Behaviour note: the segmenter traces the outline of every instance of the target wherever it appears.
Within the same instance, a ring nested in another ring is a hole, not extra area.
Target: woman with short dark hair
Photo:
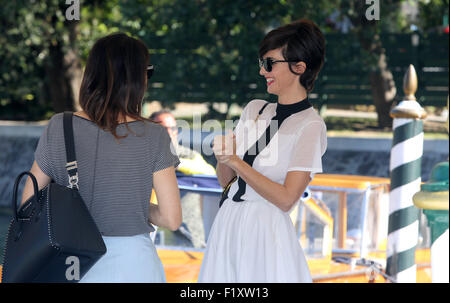
[[[215,136],[213,149],[218,162],[216,170],[220,184],[225,187],[236,176],[238,181],[232,183],[212,226],[198,281],[203,282],[312,282],[309,269],[290,217],[289,212],[298,201],[315,173],[322,171],[321,158],[325,151],[327,143],[325,123],[313,108],[308,100],[307,93],[313,89],[314,82],[324,62],[325,40],[320,30],[312,21],[300,20],[273,30],[266,35],[260,46],[259,53],[260,73],[266,80],[268,93],[278,95],[278,103],[269,103],[263,100],[252,100],[244,109],[234,132],[224,136]]]
[[[141,116],[143,98],[153,67],[149,62],[148,49],[143,43],[122,33],[116,33],[99,39],[94,45],[89,54],[80,90],[80,103],[82,111],[74,113],[72,120],[76,155],[78,167],[79,191],[100,231],[106,244],[107,252],[82,278],[80,282],[165,282],[164,270],[149,233],[155,230],[151,224],[176,230],[181,223],[181,208],[178,187],[174,169],[179,163],[178,157],[174,154],[170,139],[165,128]],[[37,180],[40,189],[46,186],[52,178],[57,184],[68,185],[63,128],[63,113],[53,115],[39,141],[35,154],[35,160],[31,169]],[[30,178],[26,183],[22,199],[22,203],[32,195],[33,187]],[[158,200],[158,205],[149,203],[153,187]]]

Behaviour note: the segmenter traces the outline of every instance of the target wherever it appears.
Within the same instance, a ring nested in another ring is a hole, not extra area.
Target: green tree
[[[149,95],[165,96],[164,100],[178,101],[180,91],[186,92],[180,96],[182,100],[197,99],[205,96],[214,96],[213,101],[224,101],[230,103],[245,103],[252,96],[266,97],[262,90],[252,91],[248,83],[258,82],[258,69],[256,62],[258,46],[265,33],[275,27],[303,17],[313,20],[326,32],[332,30],[326,27],[326,19],[335,10],[350,18],[353,24],[352,34],[355,34],[362,49],[362,55],[357,58],[351,58],[359,70],[368,72],[372,91],[374,104],[377,108],[379,127],[390,127],[392,122],[389,112],[397,92],[395,82],[387,62],[386,52],[381,40],[380,32],[405,32],[409,27],[407,20],[401,13],[401,4],[406,0],[384,0],[380,6],[380,20],[369,21],[365,15],[369,7],[364,1],[341,0],[333,1],[297,1],[281,0],[277,2],[271,1],[227,1],[185,0],[182,6],[177,6],[174,0],[158,1],[143,1],[135,0],[121,3],[121,11],[125,20],[133,20],[126,29],[147,42],[153,54],[153,58],[163,70],[159,77],[156,69],[155,81],[160,81],[165,86],[154,87],[149,91]],[[331,62],[336,68],[348,68],[348,59],[341,62]],[[343,49],[350,46],[342,44]]]
[[[4,3],[0,12],[1,26],[2,30],[5,34],[0,37],[0,98],[1,118],[7,118],[11,114],[17,119],[31,119],[44,116],[46,111],[53,112],[58,112],[75,109],[82,73],[82,56],[87,53],[82,51],[91,45],[91,40],[107,33],[110,29],[105,25],[103,20],[108,20],[117,1],[82,1],[81,21],[67,21],[65,15],[65,11],[69,6],[63,1],[56,0],[42,1],[29,1],[19,0]]]
[[[446,21],[448,27],[449,9],[449,0],[418,0],[419,14],[419,27],[425,31],[437,30],[440,31]]]
[[[382,42],[381,37],[381,33],[400,33],[411,32],[411,26],[414,20],[408,20],[402,12],[402,4],[408,3],[419,8],[419,17],[418,28],[420,32],[425,32],[442,24],[443,17],[448,15],[448,0],[420,0],[416,1],[404,0],[387,0],[379,1],[380,5],[380,20],[368,20],[366,16],[368,5],[363,1],[339,0],[335,2],[343,14],[348,16],[354,26],[353,31],[357,36],[360,44],[364,52],[362,57],[359,62],[362,66],[368,67],[368,72],[372,90],[373,100],[377,113],[379,127],[390,127],[392,124],[392,119],[389,115],[395,96],[404,92],[397,90],[393,75],[387,60],[385,47]]]
[[[189,100],[204,100],[210,97],[210,101],[217,101],[242,104],[249,101],[250,95],[254,96],[258,86],[251,84],[261,81],[261,87],[266,85],[258,74],[259,69],[257,62],[259,42],[270,29],[306,16],[311,19],[325,19],[327,12],[323,9],[328,1],[320,0],[313,2],[309,1],[267,0],[252,1],[244,0],[229,1],[225,0],[208,1],[204,0],[184,0],[181,6],[178,1],[172,0],[161,1],[157,0],[132,0],[120,3],[120,9],[124,20],[133,20],[125,23],[121,22],[120,27],[145,41],[151,51],[151,59],[156,65],[153,87],[148,92],[150,100],[158,95],[167,104],[174,101]],[[266,97],[265,88],[262,92]]]
[[[4,35],[0,36],[0,118],[6,118],[14,112],[15,118],[25,119],[76,108],[77,98],[83,64],[92,45],[100,37],[115,31],[123,31],[143,40],[150,49],[152,63],[156,65],[155,74],[145,99],[163,101],[166,105],[178,101],[216,101],[243,104],[255,97],[266,98],[265,83],[258,74],[257,57],[259,42],[269,30],[297,19],[306,18],[313,20],[327,33],[334,32],[325,21],[335,9],[351,19],[354,27],[351,32],[359,38],[349,45],[342,42],[341,52],[345,53],[348,48],[362,48],[358,56],[333,62],[326,61],[324,72],[331,69],[348,69],[350,64],[360,70],[369,72],[374,102],[377,108],[380,126],[390,126],[389,109],[396,94],[394,81],[386,59],[386,52],[380,38],[382,32],[404,32],[409,30],[409,24],[401,13],[401,3],[409,0],[381,0],[380,21],[370,21],[364,16],[369,5],[363,1],[341,0],[332,1],[262,0],[186,0],[182,1],[168,0],[81,0],[81,21],[66,21],[64,17],[68,5],[59,0],[39,1],[16,0],[4,3],[0,12],[0,25]],[[431,28],[448,10],[448,0],[420,0],[420,8],[430,12],[445,11],[437,17],[421,14],[421,25]],[[327,49],[331,54],[339,49]]]
[[[380,32],[400,32],[405,30],[406,26],[406,21],[404,17],[401,13],[401,4],[404,0],[390,0],[380,1],[379,12],[380,16],[379,20],[368,20],[366,14],[369,7],[362,1],[342,0],[340,4],[343,10],[347,9],[347,13],[355,27],[354,30],[364,51],[364,58],[361,63],[366,64],[369,68],[369,77],[372,90],[373,101],[376,108],[379,127],[392,127],[392,119],[389,114],[395,97],[398,93],[396,87],[393,75],[388,65],[386,55],[386,51],[381,40]]]

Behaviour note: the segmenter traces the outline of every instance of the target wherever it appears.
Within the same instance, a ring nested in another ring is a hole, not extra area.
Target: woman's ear
[[[293,70],[297,73],[299,74],[303,74],[306,70],[306,66],[305,62],[301,61],[297,63],[293,66]]]

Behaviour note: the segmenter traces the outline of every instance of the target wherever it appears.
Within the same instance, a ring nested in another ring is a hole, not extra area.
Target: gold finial
[[[390,116],[393,118],[421,119],[425,119],[427,115],[426,111],[424,110],[416,100],[415,94],[417,90],[418,84],[417,75],[414,66],[410,64],[405,74],[403,81],[403,88],[405,96],[403,100],[395,107],[390,111]]]
[[[403,83],[403,89],[405,96],[404,100],[416,100],[415,94],[417,90],[418,85],[417,74],[413,65],[411,64],[410,64],[407,71],[404,76]]]

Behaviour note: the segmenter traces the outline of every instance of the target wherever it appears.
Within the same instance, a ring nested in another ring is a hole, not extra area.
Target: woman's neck
[[[292,104],[298,102],[307,98],[307,94],[306,89],[301,86],[300,87],[296,87],[296,89],[292,91],[278,96],[278,103],[283,104],[287,104],[285,105]]]

